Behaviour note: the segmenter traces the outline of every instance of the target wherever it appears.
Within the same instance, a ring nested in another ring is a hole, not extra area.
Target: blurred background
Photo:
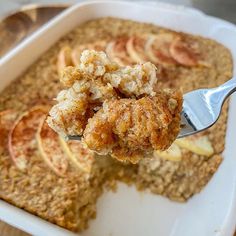
[[[0,0],[0,59],[15,46],[47,21],[68,7],[77,2],[83,2],[80,0]],[[161,1],[167,4],[178,4],[183,5],[189,7],[194,7],[201,10],[210,15],[216,16],[232,22],[236,24],[236,0],[163,0]],[[151,1],[155,3],[155,0]]]
[[[208,14],[220,17],[228,20],[232,22],[236,23],[236,0],[162,0],[162,2],[178,4],[180,4],[188,6],[192,6],[198,8],[202,10]],[[0,15],[3,16],[7,15],[8,13],[18,9],[23,6],[29,4],[35,3],[40,4],[72,4],[76,2],[81,2],[81,0],[27,0],[0,0]],[[151,0],[154,1],[156,0]]]
[[[0,0],[0,58],[3,56],[25,38],[50,19],[68,7],[77,2],[83,2],[80,0],[12,0]],[[178,4],[183,5],[189,7],[194,7],[203,11],[208,14],[219,17],[232,22],[236,24],[236,0],[163,0],[161,1],[167,4]],[[151,1],[155,3],[155,0]]]

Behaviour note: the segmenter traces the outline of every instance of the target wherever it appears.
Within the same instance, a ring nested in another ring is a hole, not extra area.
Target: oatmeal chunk
[[[146,154],[150,153],[154,150],[162,150],[167,149],[176,138],[180,128],[180,113],[182,106],[182,96],[180,92],[173,92],[169,90],[165,90],[157,93],[155,97],[144,97],[140,99],[120,99],[105,101],[102,108],[89,120],[84,132],[84,141],[89,148],[100,154],[110,154],[119,160],[124,161],[128,160],[135,163]],[[172,105],[168,106],[170,102]]]
[[[104,52],[98,52],[94,50],[86,50],[82,52],[80,60],[79,69],[95,77],[102,76],[107,72],[109,72],[117,69],[118,67],[118,65],[110,60]]]
[[[149,62],[132,66],[120,67],[112,62],[107,58],[105,53],[101,52],[96,52],[92,50],[85,50],[81,56],[81,63],[76,67],[69,66],[64,69],[61,76],[60,81],[67,87],[71,87],[77,81],[91,82],[93,83],[89,86],[92,87],[95,81],[100,81],[100,85],[107,86],[111,85],[114,88],[118,89],[120,93],[126,96],[155,95],[153,88],[157,81],[157,75],[156,77],[157,70],[156,66]]]
[[[151,62],[130,66],[122,67],[115,64],[107,57],[105,53],[92,50],[86,50],[81,54],[80,63],[77,67],[67,67],[62,73],[61,82],[69,88],[60,92],[56,99],[58,103],[50,111],[50,115],[47,120],[49,125],[57,132],[65,136],[84,135],[84,141],[90,149],[100,154],[110,154],[116,158],[123,161],[129,160],[134,163],[138,161],[144,154],[151,152],[155,149],[162,150],[168,148],[175,139],[179,131],[180,115],[182,104],[182,96],[180,92],[168,90],[156,92],[154,88],[157,84],[157,69]]]
[[[57,104],[53,107],[49,113],[50,115],[47,120],[49,125],[57,132],[64,136],[71,135],[82,135],[88,119],[92,117],[96,111],[100,109],[104,101],[121,97],[134,97],[148,95],[155,95],[153,88],[157,82],[156,73],[157,69],[152,63],[146,63],[134,66],[120,67],[108,58],[105,53],[92,50],[86,50],[82,52],[80,60],[81,63],[76,67],[69,66],[62,71],[60,81],[67,89],[61,91],[56,98]]]
[[[128,97],[133,97],[143,95],[150,95],[154,97],[155,93],[153,89],[154,86],[157,82],[157,78],[156,74],[157,72],[157,68],[152,63],[148,62],[147,63],[130,66],[122,67],[119,69],[115,71],[108,73],[107,72],[104,76],[104,82],[109,82],[113,87],[118,89],[121,93]]]

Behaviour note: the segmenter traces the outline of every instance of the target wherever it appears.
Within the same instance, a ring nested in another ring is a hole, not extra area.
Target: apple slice
[[[0,152],[8,148],[7,147],[8,134],[16,118],[17,114],[15,111],[11,110],[5,110],[0,112]]]
[[[172,161],[181,161],[182,157],[182,153],[180,147],[174,143],[166,150],[164,151],[155,150],[154,153],[154,157],[160,157],[167,160]]]
[[[121,66],[132,65],[134,62],[129,55],[127,51],[126,45],[129,39],[128,37],[118,37],[118,38],[108,44],[106,48],[106,52],[109,58],[116,63]]]
[[[192,66],[197,66],[198,64],[199,57],[198,48],[199,47],[197,43],[193,41],[181,38],[182,37],[178,37],[174,39],[170,46],[170,53],[173,58],[180,64],[182,65],[191,67]]]
[[[128,39],[126,46],[127,51],[129,55],[135,63],[143,63],[148,61],[148,57],[146,56],[145,47],[145,46],[147,39],[148,36],[146,35],[144,36],[133,36]]]
[[[213,149],[212,145],[207,136],[194,135],[185,138],[177,139],[175,142],[177,145],[190,151],[197,154],[209,157],[210,156],[214,153],[214,149]]]
[[[100,41],[95,41],[97,42],[81,45],[72,50],[71,57],[72,61],[74,65],[78,65],[80,64],[80,60],[81,54],[84,50],[88,49],[92,50],[91,49],[98,51],[104,51],[106,47],[107,42],[104,40],[98,40]]]
[[[73,66],[73,61],[72,63],[71,55],[72,51],[70,47],[66,46],[64,47],[60,50],[60,51],[58,55],[57,62],[57,68],[58,74],[60,74],[62,70],[63,69],[67,66]]]
[[[71,140],[67,142],[63,139],[64,138],[59,137],[60,142],[63,149],[71,161],[74,165],[74,166],[78,168],[78,170],[82,171],[86,173],[90,173],[91,171],[92,166],[94,162],[94,152],[84,146],[83,145],[80,141]]]
[[[38,106],[34,107],[30,110],[22,114],[16,121],[11,129],[9,133],[8,143],[8,147],[10,155],[17,168],[21,170],[25,170],[27,167],[28,161],[36,147],[35,144],[35,137],[38,126],[41,120],[45,118],[48,110],[46,107],[41,106]]]
[[[170,46],[173,41],[176,37],[176,35],[175,34],[167,33],[162,33],[160,34],[154,35],[150,35],[147,41],[146,42],[145,49],[149,60],[155,64],[159,64],[165,66],[174,65],[178,64],[177,62],[172,56],[170,52]]]
[[[61,176],[65,176],[66,173],[68,168],[68,161],[67,157],[62,148],[60,144],[59,137],[59,135],[49,127],[45,119],[43,119],[39,125],[36,137],[39,150],[42,157],[51,170],[55,172],[57,175]]]

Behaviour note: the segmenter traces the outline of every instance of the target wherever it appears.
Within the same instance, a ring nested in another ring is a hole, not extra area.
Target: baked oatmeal
[[[59,136],[53,134],[53,147],[57,147],[56,155],[48,149],[48,135],[43,135],[43,151],[47,154],[43,157],[38,140],[43,121],[36,122],[31,115],[27,117],[38,124],[35,136],[26,136],[21,140],[15,136],[13,146],[15,155],[9,155],[8,135],[14,127],[19,127],[16,122],[18,122],[38,106],[51,106],[56,103],[52,100],[63,87],[59,80],[59,75],[63,66],[74,66],[80,63],[77,56],[85,49],[91,49],[104,51],[116,58],[116,62],[125,65],[130,64],[145,63],[150,56],[154,56],[152,62],[160,68],[157,85],[159,89],[174,88],[181,88],[184,93],[200,88],[209,88],[217,86],[232,78],[232,58],[229,50],[215,41],[197,36],[176,32],[153,25],[112,18],[103,18],[84,23],[60,40],[22,75],[12,83],[0,95],[0,198],[60,226],[75,231],[81,231],[88,227],[88,221],[96,216],[96,201],[105,189],[114,189],[118,181],[136,185],[139,190],[147,189],[156,194],[160,194],[176,201],[185,201],[198,192],[206,185],[218,168],[222,160],[222,155],[226,126],[228,103],[225,104],[220,118],[215,125],[206,131],[188,138],[175,141],[167,151],[155,151],[153,157],[149,159],[143,159],[136,165],[124,164],[107,157],[99,158],[80,143],[74,145],[61,141]],[[25,169],[20,169],[15,160],[19,157],[18,152],[22,154]],[[31,130],[31,123],[25,122],[22,128]],[[22,141],[22,151],[18,147],[18,143]],[[28,143],[30,138],[30,148],[25,148]],[[149,46],[144,49],[144,45]]]
[[[130,161],[135,164],[143,157],[148,156],[154,150],[163,150],[168,148],[176,138],[180,129],[180,113],[182,109],[182,97],[181,93],[174,90],[153,91],[157,86],[157,69],[154,64],[148,62],[131,66],[126,66],[122,67],[112,62],[104,52],[99,52],[92,50],[86,50],[81,53],[80,63],[75,67],[66,67],[62,73],[61,82],[69,89],[60,91],[56,99],[58,103],[50,110],[47,120],[50,127],[63,136],[83,136],[82,142],[86,144],[88,148],[101,155],[109,155],[121,161]]]

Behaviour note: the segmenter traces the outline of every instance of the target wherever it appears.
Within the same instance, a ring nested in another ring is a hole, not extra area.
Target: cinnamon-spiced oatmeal
[[[159,67],[157,87],[152,90],[163,89],[181,89],[185,93],[200,88],[209,88],[217,86],[232,78],[232,58],[228,49],[213,40],[197,36],[176,32],[153,25],[112,18],[102,18],[84,23],[60,40],[34,63],[26,72],[12,83],[1,93],[0,102],[0,198],[60,226],[75,231],[81,231],[88,227],[89,219],[96,217],[96,201],[103,191],[113,190],[117,181],[133,184],[140,190],[148,190],[155,194],[160,194],[173,200],[180,201],[185,201],[195,194],[200,192],[217,170],[222,160],[222,153],[224,149],[228,103],[225,104],[220,118],[214,126],[200,134],[184,139],[175,141],[166,151],[155,150],[152,157],[143,159],[138,164],[123,164],[109,157],[99,158],[80,143],[72,145],[64,143],[56,133],[51,133],[40,118],[36,122],[34,110],[40,106],[50,107],[55,105],[54,97],[64,88],[58,79],[64,66],[75,66],[80,63],[78,56],[85,49],[93,49],[97,51],[104,51],[120,65],[132,65],[149,61]],[[27,115],[27,121],[31,120],[36,124],[37,130],[32,129],[31,123],[22,121]],[[50,153],[52,143],[48,142],[49,136],[53,138],[54,151]],[[21,163],[17,162],[19,156],[27,163],[21,168]],[[65,78],[65,86],[71,86],[70,81]],[[22,133],[27,135],[19,138],[17,134]],[[9,132],[13,141],[9,141]],[[14,149],[14,155],[8,151]],[[26,130],[30,130],[28,137]]]
[[[69,88],[65,90],[60,91],[56,98],[57,104],[51,108],[47,121],[50,127],[57,132],[65,137],[76,136],[80,136],[82,142],[90,149],[101,155],[109,155],[121,161],[130,161],[135,164],[142,158],[152,155],[153,150],[163,150],[168,149],[178,135],[180,128],[180,113],[182,109],[182,95],[180,91],[167,89],[156,91],[158,79],[157,76],[158,71],[155,65],[149,62],[132,66],[121,66],[111,61],[104,52],[99,52],[92,50],[86,50],[81,53],[80,63],[75,67],[66,67],[62,72],[61,82]]]

